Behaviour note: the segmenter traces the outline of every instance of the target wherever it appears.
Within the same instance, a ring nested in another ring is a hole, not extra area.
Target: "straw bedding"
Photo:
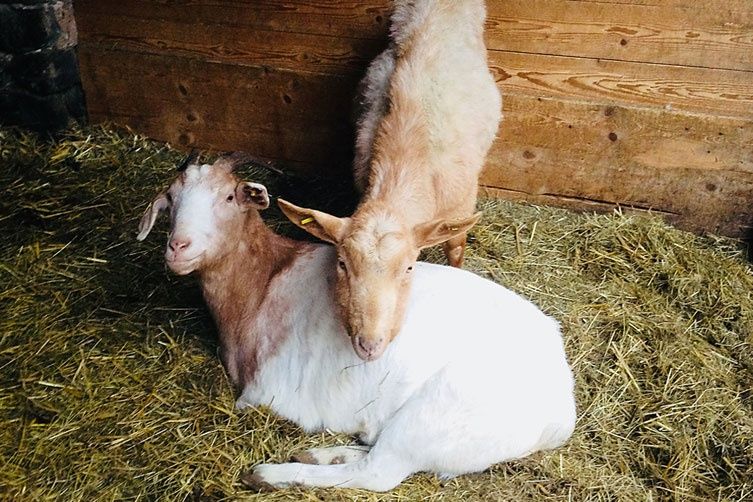
[[[0,242],[0,497],[10,500],[214,500],[262,497],[266,500],[682,500],[753,500],[753,271],[739,242],[709,236],[699,237],[670,228],[656,218],[619,215],[580,215],[561,210],[482,199],[483,220],[472,232],[467,267],[525,295],[562,322],[568,355],[576,376],[579,417],[575,434],[565,447],[443,483],[431,475],[415,475],[388,495],[349,490],[286,490],[262,496],[247,492],[239,482],[240,474],[260,461],[284,461],[295,451],[309,446],[346,443],[350,438],[326,432],[310,436],[264,409],[236,412],[233,407],[234,394],[217,358],[214,331],[193,279],[173,277],[162,264],[165,222],[144,244],[134,240],[138,217],[156,192],[166,184],[183,154],[129,132],[96,127],[71,130],[53,142],[14,130],[0,129],[1,187]],[[273,194],[285,194],[295,201],[347,211],[331,187],[282,177],[270,171],[248,169],[247,178],[268,183]],[[293,230],[272,210],[268,221],[286,233]],[[441,262],[439,250],[431,250],[425,259]]]

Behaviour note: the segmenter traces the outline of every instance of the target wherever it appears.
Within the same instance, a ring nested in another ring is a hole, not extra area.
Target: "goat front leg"
[[[242,476],[241,481],[250,488],[261,491],[266,491],[294,486],[359,488],[375,491],[386,491],[392,489],[408,476],[413,473],[412,469],[395,457],[373,456],[368,454],[359,461],[341,464],[321,465],[315,465],[303,463],[261,464]]]
[[[458,268],[462,267],[464,259],[464,253],[466,245],[467,232],[454,237],[443,243],[443,249],[450,266]]]
[[[312,448],[295,454],[291,457],[294,462],[318,465],[343,464],[356,462],[362,460],[368,453],[371,447],[358,445],[350,445],[346,446],[342,446],[318,448]]]

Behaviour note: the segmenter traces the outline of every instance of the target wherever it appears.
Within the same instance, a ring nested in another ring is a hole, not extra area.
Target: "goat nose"
[[[169,243],[169,246],[172,251],[175,252],[183,251],[191,245],[191,240],[187,238],[172,238]]]
[[[357,354],[361,359],[368,361],[375,359],[381,355],[382,351],[382,343],[383,339],[371,340],[365,338],[361,336],[357,336],[354,340],[354,347]]]

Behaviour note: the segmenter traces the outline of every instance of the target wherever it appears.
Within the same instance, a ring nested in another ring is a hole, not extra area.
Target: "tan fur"
[[[467,231],[479,218],[473,215],[476,201],[478,178],[501,118],[499,93],[488,69],[483,38],[484,5],[481,0],[396,0],[391,32],[391,46],[375,60],[364,81],[363,116],[359,119],[354,174],[357,186],[364,189],[363,200],[351,217],[342,219],[280,201],[281,208],[292,221],[311,233],[336,245],[343,265],[338,275],[337,300],[357,353],[366,360],[377,358],[400,328],[410,284],[410,270],[422,248],[442,243],[450,265],[460,267],[463,262]]]

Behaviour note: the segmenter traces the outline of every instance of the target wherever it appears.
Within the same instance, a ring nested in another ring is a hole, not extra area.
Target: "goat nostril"
[[[358,344],[359,348],[365,353],[368,354],[372,351],[365,345],[364,346],[364,341],[360,336],[358,339]]]
[[[170,249],[175,252],[184,250],[190,246],[191,241],[187,239],[172,239],[169,244]]]

